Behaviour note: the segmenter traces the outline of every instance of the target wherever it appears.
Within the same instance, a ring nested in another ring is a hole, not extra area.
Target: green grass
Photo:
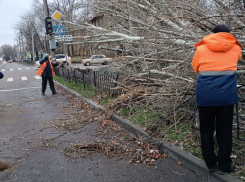
[[[138,125],[146,127],[150,127],[151,124],[157,119],[158,119],[161,114],[159,113],[161,112],[152,112],[147,110],[149,109],[145,108],[139,107],[138,108],[134,108],[131,110],[128,108],[124,108],[119,111],[118,110],[119,115],[125,116],[129,118],[128,119]]]
[[[110,103],[113,99],[113,98],[109,96],[110,97],[103,98],[105,97],[101,98],[100,97],[99,103],[103,106],[104,106]]]
[[[90,98],[94,98],[98,95],[95,91],[95,90],[92,86],[88,85],[85,85],[85,91],[83,85],[79,84],[76,85],[75,83],[71,82],[70,82],[62,77],[56,76],[55,75],[54,80],[55,80],[63,85],[64,85],[69,88],[79,93],[85,97]]]
[[[181,148],[186,151],[202,159],[203,158],[201,154],[200,142],[198,136],[197,132],[191,130],[191,124],[189,123],[181,123],[176,125],[176,130],[175,127],[171,127],[171,128],[167,126],[163,127],[162,130],[164,132],[164,136],[169,139],[171,143],[173,143]]]
[[[111,97],[101,97],[101,92],[96,92],[93,86],[89,85],[85,85],[85,90],[84,87],[82,84],[75,84],[74,82],[70,82],[62,77],[56,76],[55,75],[54,80],[55,80],[61,84],[67,87],[72,90],[73,90],[87,98],[90,98],[98,100],[98,103],[104,106],[112,101],[114,99]]]

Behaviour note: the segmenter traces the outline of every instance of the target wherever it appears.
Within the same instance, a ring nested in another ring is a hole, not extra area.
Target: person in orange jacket
[[[230,29],[226,25],[222,24],[213,28],[212,33],[204,37],[199,43],[195,44],[196,50],[192,63],[193,69],[198,75],[196,89],[196,102],[199,113],[200,125],[201,145],[203,157],[209,171],[215,171],[218,162],[218,174],[225,174],[234,171],[234,167],[232,164],[231,156],[232,148],[232,132],[233,116],[234,104],[238,103],[237,84],[237,64],[242,55],[241,52],[241,45],[234,36],[230,33]],[[217,156],[214,151],[214,132],[216,129],[216,137],[219,149]]]
[[[40,68],[37,73],[40,76],[42,76],[42,87],[41,91],[43,95],[45,94],[47,83],[48,80],[49,82],[50,88],[52,92],[53,95],[56,94],[56,91],[54,87],[53,76],[55,76],[55,74],[53,68],[54,67],[58,66],[58,63],[52,63],[48,56],[50,55],[46,54],[45,54],[41,60],[39,62],[40,64]]]

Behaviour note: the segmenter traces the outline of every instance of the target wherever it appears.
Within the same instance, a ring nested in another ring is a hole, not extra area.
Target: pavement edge
[[[198,175],[202,176],[203,177],[209,181],[216,182],[243,182],[232,176],[227,174],[225,175],[220,175],[215,172],[212,173],[207,171],[206,165],[205,165],[204,161],[194,156],[189,153],[184,151],[177,147],[172,145],[166,141],[162,140],[158,148],[168,154],[168,156],[175,160],[181,160],[182,164],[193,171]],[[156,141],[156,139],[155,139],[144,132],[142,128],[139,127],[133,123],[128,120],[116,115],[111,115],[111,119],[133,134],[139,137],[141,137],[145,140],[152,141]],[[106,112],[103,108],[103,107],[92,101],[86,98],[80,94],[70,89],[54,80],[55,84],[65,90],[69,93],[76,97],[78,97],[85,101],[89,106],[101,112]]]

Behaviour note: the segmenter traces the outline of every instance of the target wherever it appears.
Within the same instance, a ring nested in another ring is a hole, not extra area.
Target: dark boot
[[[227,174],[228,173],[234,172],[235,168],[232,164],[230,168],[230,169],[226,171],[220,170],[218,170],[218,174],[223,175]]]

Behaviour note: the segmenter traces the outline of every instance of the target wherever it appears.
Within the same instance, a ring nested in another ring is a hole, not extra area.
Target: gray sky
[[[0,0],[0,46],[4,44],[12,44],[10,45],[16,44],[15,38],[16,38],[15,32],[16,33],[14,28],[16,24],[20,21],[20,17],[29,11],[32,5],[33,0]]]

